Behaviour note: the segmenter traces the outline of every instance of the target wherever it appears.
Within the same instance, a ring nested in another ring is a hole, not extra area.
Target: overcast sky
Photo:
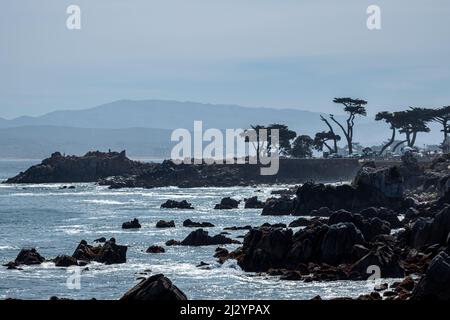
[[[316,111],[335,112],[337,108],[331,101],[334,96],[349,96],[368,99],[370,112],[399,109],[414,105],[433,106],[450,105],[450,0],[421,1],[417,0],[374,1],[358,0],[333,1],[315,0],[108,0],[1,0],[0,8],[0,117],[8,118],[24,115],[38,115],[52,110],[86,108],[119,99],[167,99],[239,104],[247,106],[286,107]],[[382,30],[370,32],[366,26],[366,9],[371,3],[381,6]],[[82,7],[81,30],[67,30],[66,25],[66,7],[74,3]]]

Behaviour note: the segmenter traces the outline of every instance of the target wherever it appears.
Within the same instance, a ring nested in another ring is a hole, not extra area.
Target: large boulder
[[[167,200],[165,203],[161,204],[161,208],[167,208],[174,209],[172,208],[183,209],[194,209],[192,206],[192,204],[187,202],[186,200],[179,201],[173,200]]]
[[[412,299],[427,300],[443,300],[447,301],[450,300],[450,257],[446,252],[441,252],[432,260],[424,276],[420,280],[413,291]]]
[[[21,265],[35,265],[40,264],[45,261],[45,258],[40,255],[36,250],[35,248],[30,248],[32,249],[22,249],[17,256],[15,260],[7,264],[9,266],[13,267]]]
[[[92,246],[88,244],[85,240],[82,240],[76,249],[72,256],[73,257],[78,260],[87,261],[87,262],[94,261],[107,264],[126,263],[126,258],[127,246],[117,245],[115,239],[111,238],[102,245],[98,246]]]
[[[174,220],[167,221],[163,220],[159,220],[156,224],[156,228],[173,228],[175,227],[175,223]]]
[[[63,255],[59,255],[61,256],[58,256],[53,260],[55,264],[55,266],[60,267],[66,267],[79,265],[77,259],[71,256]]]
[[[294,207],[294,201],[288,197],[284,196],[283,197],[277,198],[270,198],[266,201],[262,211],[262,215],[291,215]]]
[[[266,271],[271,268],[277,268],[285,266],[285,258],[291,247],[292,243],[292,237],[293,233],[291,229],[255,228],[249,231],[245,237],[242,249],[242,253],[238,258],[238,264],[244,271],[251,272],[259,272]]]
[[[330,226],[328,230],[325,234],[320,247],[320,261],[332,265],[336,265],[345,261],[351,258],[352,249],[355,244],[362,244],[365,242],[360,230],[357,229],[353,223],[347,223],[340,223]]]
[[[413,224],[410,231],[409,243],[412,247],[419,248],[432,245],[437,244],[445,245],[447,240],[448,235],[450,232],[450,206],[446,206],[433,217],[432,219],[428,218],[418,218]]]
[[[369,267],[374,266],[380,268],[380,276],[383,278],[403,278],[405,275],[405,271],[401,266],[399,262],[399,258],[389,246],[385,245],[381,245],[376,247],[363,257],[351,266],[351,272],[358,272],[362,276],[366,278],[370,276],[372,271]]]
[[[263,208],[265,203],[262,201],[258,200],[257,196],[255,196],[244,200],[245,203],[244,208],[247,209],[258,209]]]
[[[234,209],[238,208],[240,201],[233,199],[229,197],[226,197],[222,199],[220,203],[215,205],[214,209],[224,210]]]
[[[180,245],[189,246],[202,246],[211,245],[234,244],[238,244],[241,242],[228,238],[221,234],[213,236],[214,237],[209,236],[208,232],[202,229],[198,229],[190,233],[184,240],[180,242]]]
[[[390,224],[391,228],[401,228],[405,225],[401,222],[398,216],[398,213],[390,209],[383,207],[375,208],[377,207],[370,207],[362,210],[358,213],[364,218],[367,219],[374,218],[378,218],[387,222]]]
[[[296,215],[311,215],[312,210],[318,210],[323,207],[326,207],[332,211],[335,211],[341,209],[351,209],[355,192],[354,188],[349,185],[337,185],[339,186],[320,184],[315,184],[311,182],[307,182],[297,189],[295,206],[293,214]]]
[[[354,179],[353,184],[358,190],[359,197],[355,199],[357,203],[360,198],[363,205],[364,206],[366,202],[397,207],[403,198],[403,178],[397,166],[377,168],[375,166],[367,165],[361,168]]]
[[[178,288],[166,277],[162,274],[158,274],[143,280],[123,295],[120,300],[176,300],[187,300],[186,295]]]
[[[125,222],[122,224],[122,228],[125,229],[136,229],[141,228],[141,226],[138,219],[136,218],[135,218],[131,221]]]
[[[376,217],[377,218],[372,218],[366,219],[360,214],[354,214],[342,209],[333,213],[330,217],[328,221],[329,225],[345,222],[349,222],[354,224],[362,233],[366,241],[372,241],[376,236],[384,234],[389,235],[391,231],[391,228],[389,223]]]

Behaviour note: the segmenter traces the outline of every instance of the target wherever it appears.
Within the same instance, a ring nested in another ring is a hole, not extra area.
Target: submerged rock
[[[156,228],[174,228],[175,226],[174,220],[167,221],[161,220],[160,220],[156,223]]]
[[[187,202],[186,200],[179,201],[173,200],[167,200],[165,203],[161,204],[161,208],[169,208],[174,209],[172,208],[183,209],[194,209],[192,206],[192,204]]]
[[[238,231],[236,230],[249,230],[253,228],[249,225],[245,225],[247,226],[238,226],[226,227],[222,230]]]
[[[149,247],[146,251],[148,253],[164,253],[165,251],[165,249],[163,247],[155,245],[153,245]]]
[[[166,277],[162,274],[158,274],[143,280],[123,295],[120,300],[182,300],[187,300],[186,295],[178,288]]]
[[[193,222],[192,220],[188,219],[184,221],[183,224],[184,227],[191,227],[202,228],[209,227],[213,227],[215,226],[211,223],[207,222]]]

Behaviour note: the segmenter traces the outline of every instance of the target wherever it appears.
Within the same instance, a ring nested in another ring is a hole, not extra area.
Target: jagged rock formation
[[[162,274],[158,274],[143,280],[123,295],[120,300],[130,301],[131,300],[187,300],[186,295],[178,288],[166,277]]]

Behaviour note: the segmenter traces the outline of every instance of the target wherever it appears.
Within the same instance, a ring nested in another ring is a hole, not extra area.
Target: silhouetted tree
[[[314,141],[310,136],[306,135],[300,135],[293,141],[290,153],[293,156],[299,158],[305,158],[312,157],[312,152],[311,148],[313,147]]]
[[[389,124],[392,131],[391,137],[389,141],[383,146],[379,152],[381,156],[385,150],[394,143],[396,135],[397,127],[395,121],[395,117],[393,113],[387,111],[383,111],[376,114],[375,119],[377,121],[384,121],[388,124]]]
[[[447,138],[450,131],[450,106],[445,106],[440,108],[431,111],[432,115],[432,120],[441,124],[443,128],[441,131],[443,132],[444,138],[443,143],[445,142]]]
[[[266,127],[262,125],[251,125],[250,128],[252,129],[248,129],[244,130],[245,140],[247,142],[251,142],[253,145],[256,151],[257,161],[259,162],[260,157],[261,143],[260,129],[266,129]],[[256,140],[257,141],[251,141],[249,138],[249,134],[253,134],[253,135]]]
[[[280,155],[285,155],[289,154],[291,147],[291,140],[292,140],[297,136],[296,132],[289,129],[288,126],[280,124],[272,124],[267,127],[268,131],[268,152],[271,152],[272,146],[272,139],[271,134],[274,129],[279,131],[279,149],[278,151]]]
[[[321,115],[320,116],[321,120],[328,126],[330,135],[328,136],[332,137],[333,143],[333,150],[330,149],[330,153],[336,153],[338,152],[338,148],[337,144],[338,140],[337,138],[338,136],[340,141],[340,139],[339,135],[336,135],[333,128],[327,119]]]
[[[319,151],[323,151],[324,146],[328,149],[330,153],[337,153],[337,146],[336,144],[336,148],[332,148],[328,145],[327,141],[332,141],[336,142],[341,140],[341,136],[334,134],[334,132],[329,131],[327,132],[323,131],[316,133],[316,134],[313,141],[314,148]]]
[[[404,134],[406,138],[402,141],[401,141],[394,146],[393,151],[394,151],[403,143],[407,143],[407,147],[414,147],[418,133],[423,132],[429,132],[430,128],[426,124],[433,119],[430,109],[418,108],[411,108],[404,111],[394,112],[395,126],[399,128],[399,133]]]
[[[343,98],[336,98],[332,101],[335,103],[344,105],[344,112],[348,113],[348,117],[346,121],[346,127],[339,122],[335,119],[333,114],[330,115],[330,119],[338,125],[341,129],[347,141],[348,149],[349,154],[353,153],[353,146],[352,144],[353,140],[353,136],[354,120],[357,115],[363,116],[367,116],[366,108],[364,107],[367,103],[367,101],[361,99]]]

